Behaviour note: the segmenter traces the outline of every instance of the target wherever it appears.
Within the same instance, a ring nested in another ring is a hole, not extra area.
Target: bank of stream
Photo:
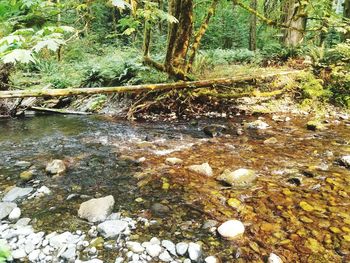
[[[229,119],[201,119],[192,121],[171,123],[153,122],[141,122],[133,123],[107,117],[85,116],[81,117],[60,115],[8,120],[0,120],[0,190],[3,196],[14,186],[38,188],[45,185],[52,193],[31,199],[25,198],[18,203],[24,217],[31,218],[30,224],[37,231],[61,233],[67,231],[88,233],[93,225],[77,216],[80,204],[89,199],[112,195],[115,201],[113,212],[135,220],[136,226],[126,238],[141,243],[154,237],[175,242],[196,242],[201,245],[203,256],[215,256],[219,262],[266,262],[271,253],[278,255],[283,262],[345,262],[350,260],[350,171],[337,161],[341,156],[350,155],[350,122],[346,116],[331,117],[322,129],[314,131],[305,128],[309,117],[292,115],[240,116]],[[231,187],[215,179],[227,169],[234,171],[241,168],[253,169],[258,176],[254,182],[238,187]],[[105,237],[93,256],[76,253],[76,257],[85,260],[95,257],[109,263],[120,257],[127,258],[126,251],[116,247],[116,242]],[[217,232],[215,227],[230,219],[240,220],[245,226],[244,235],[233,240],[225,240]],[[63,160],[67,168],[63,175],[52,177],[45,172],[45,166],[53,159]],[[213,176],[208,177],[189,170],[188,165],[207,163],[213,168]],[[270,126],[265,129],[257,129],[248,124],[259,119]],[[28,170],[33,171],[33,178],[28,181],[19,180],[20,173]],[[182,159],[182,163],[171,165],[165,162],[170,156]],[[175,262],[181,262],[190,256],[174,257]],[[139,262],[164,262],[155,258]],[[3,218],[2,225],[11,225],[8,220]],[[88,241],[95,239],[87,234]],[[140,223],[144,218],[148,224]]]

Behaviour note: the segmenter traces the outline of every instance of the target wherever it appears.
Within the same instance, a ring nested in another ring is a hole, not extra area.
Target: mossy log
[[[193,89],[215,87],[224,85],[225,86],[231,85],[235,83],[242,83],[259,80],[264,80],[285,75],[296,75],[302,71],[296,70],[291,70],[289,71],[284,71],[264,74],[257,76],[240,76],[229,78],[222,78],[214,79],[182,82],[155,84],[134,85],[126,86],[110,87],[88,88],[78,88],[56,89],[27,90],[0,91],[0,99],[11,98],[38,97],[47,97],[70,96],[81,95],[121,93],[132,92],[136,93],[148,91],[157,91],[178,89],[193,88]]]

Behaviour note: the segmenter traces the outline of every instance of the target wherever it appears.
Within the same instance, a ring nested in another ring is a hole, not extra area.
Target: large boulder
[[[14,209],[17,207],[16,203],[8,202],[0,202],[0,220],[1,220],[7,217],[13,210]]]
[[[18,200],[30,194],[33,190],[33,188],[31,187],[24,188],[18,187],[13,187],[10,191],[9,190],[3,198],[2,201],[7,202],[13,202]]]
[[[188,171],[189,170],[196,173],[206,176],[210,177],[213,176],[213,172],[212,169],[208,163],[202,163],[204,164],[196,165],[192,165],[188,167]]]
[[[233,171],[226,169],[221,175],[217,177],[217,180],[222,181],[232,186],[242,186],[249,185],[255,181],[257,177],[254,171],[249,169],[242,168],[237,170]]]
[[[106,219],[111,213],[115,202],[113,197],[114,196],[110,195],[105,197],[94,199],[92,199],[82,203],[78,211],[78,216],[81,218],[86,219],[90,222],[98,222],[106,220]]]
[[[57,174],[61,174],[65,172],[66,170],[66,166],[62,160],[56,159],[47,164],[46,169],[45,169],[47,173],[55,175]]]

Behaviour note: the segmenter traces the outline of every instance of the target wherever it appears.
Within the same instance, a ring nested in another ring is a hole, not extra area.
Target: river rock
[[[1,220],[7,217],[12,211],[14,209],[18,206],[17,205],[16,203],[8,202],[0,202],[0,220]]]
[[[27,170],[29,171],[24,171],[21,173],[20,174],[20,179],[24,181],[28,181],[32,179],[34,175],[34,172],[31,170]]]
[[[270,127],[267,123],[261,120],[257,120],[249,123],[247,123],[247,128],[252,129],[261,130],[266,129]]]
[[[268,263],[283,263],[282,259],[280,257],[273,253],[272,252],[269,256],[268,261]]]
[[[271,138],[264,140],[264,144],[269,145],[275,144],[279,141],[274,137],[271,137]]]
[[[61,174],[65,172],[66,171],[66,167],[63,161],[58,159],[54,159],[56,160],[53,160],[49,163],[47,164],[46,169],[45,169],[47,173],[55,175],[56,174]]]
[[[131,242],[126,242],[126,245],[129,250],[135,253],[139,253],[137,254],[144,252],[145,248],[138,242],[134,242],[130,241]]]
[[[168,251],[164,251],[159,255],[159,259],[164,262],[171,262],[173,260],[171,256]]]
[[[97,230],[106,238],[112,238],[116,237],[120,234],[128,227],[128,223],[126,221],[120,220],[108,220],[102,223],[101,223],[97,226]]]
[[[234,239],[240,236],[242,236],[245,230],[245,228],[242,222],[237,220],[230,220],[225,222],[218,227],[218,231],[221,236],[228,239]]]
[[[20,259],[26,257],[27,255],[24,249],[20,248],[22,249],[19,249],[12,251],[11,256],[12,254],[13,259]]]
[[[204,262],[207,263],[219,263],[219,261],[216,257],[212,256],[209,256],[205,258]]]
[[[162,246],[168,250],[171,254],[175,256],[177,255],[176,252],[176,247],[174,243],[172,241],[168,240],[163,240],[161,244],[162,244]]]
[[[61,258],[66,259],[68,263],[69,262],[75,259],[76,255],[76,247],[74,246],[70,246],[61,254]]]
[[[30,194],[33,190],[33,188],[31,187],[24,188],[18,187],[14,187],[8,192],[7,193],[2,200],[5,202],[12,202],[22,198]]]
[[[179,165],[183,163],[183,160],[179,158],[173,157],[168,157],[170,158],[166,158],[165,163],[169,165]]]
[[[346,156],[341,157],[339,161],[340,161],[340,164],[348,168],[350,168],[350,155]]]
[[[188,245],[189,247],[188,243],[182,242],[180,242],[176,244],[176,250],[177,254],[181,256],[185,255],[188,249]]]
[[[241,186],[248,185],[252,183],[256,180],[257,177],[254,171],[249,169],[242,168],[237,170],[233,171],[227,169],[216,179],[222,181],[232,186]]]
[[[81,218],[86,219],[90,222],[98,222],[106,220],[106,219],[111,213],[115,202],[113,196],[110,195],[105,197],[90,200],[82,203],[78,211],[78,216]]]
[[[193,261],[195,262],[199,262],[201,258],[202,254],[201,246],[200,245],[196,243],[190,242],[188,248],[189,258]]]
[[[39,255],[41,251],[38,249],[34,250],[28,255],[28,257],[29,261],[34,262],[38,260],[39,259]]]
[[[11,211],[11,212],[8,217],[10,219],[8,220],[14,221],[19,219],[21,215],[21,211],[20,208],[16,207]]]
[[[213,176],[213,172],[212,169],[208,163],[202,163],[204,164],[196,165],[192,165],[188,167],[189,170],[196,173],[206,176],[210,177]]]
[[[170,208],[168,206],[158,203],[156,203],[152,205],[151,209],[152,213],[158,216],[164,216],[170,212]]]
[[[151,243],[147,244],[146,248],[146,252],[152,257],[158,257],[162,250],[161,246],[157,244],[154,244]]]
[[[203,127],[203,130],[205,134],[211,137],[215,137],[219,136],[226,131],[227,131],[228,128],[224,125],[214,124]]]

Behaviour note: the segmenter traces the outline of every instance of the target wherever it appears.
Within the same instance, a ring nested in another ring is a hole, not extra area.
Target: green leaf
[[[30,50],[21,49],[17,49],[15,50],[14,50],[9,53],[2,58],[3,63],[14,63],[18,62],[26,64],[27,63],[31,63],[29,62],[35,63],[35,61]]]
[[[37,52],[38,52],[43,49],[46,48],[53,51],[57,51],[61,45],[65,44],[65,41],[64,41],[60,39],[46,39],[48,40],[39,41],[33,48],[34,51]]]
[[[131,5],[128,3],[122,0],[111,0],[112,5],[122,10],[124,10],[127,6],[127,8],[131,9]]]

